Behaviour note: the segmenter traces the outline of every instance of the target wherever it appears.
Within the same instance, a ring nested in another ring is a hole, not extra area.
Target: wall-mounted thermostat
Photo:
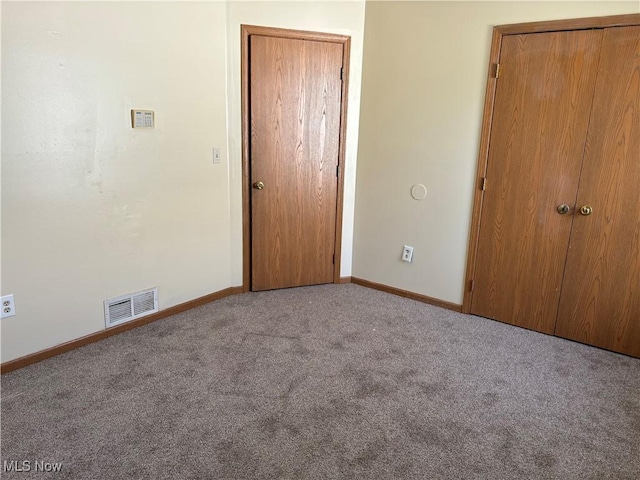
[[[131,110],[131,114],[132,128],[154,128],[154,111],[150,110]]]

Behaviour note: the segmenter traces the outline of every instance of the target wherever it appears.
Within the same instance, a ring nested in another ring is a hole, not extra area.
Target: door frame
[[[243,248],[243,293],[251,290],[251,270],[252,266],[251,257],[251,201],[250,170],[250,73],[249,65],[250,57],[249,39],[251,35],[259,35],[272,37],[333,43],[343,45],[342,70],[342,83],[340,117],[338,160],[338,176],[334,249],[334,262],[333,283],[340,283],[341,250],[346,146],[346,127],[347,113],[350,48],[351,37],[345,35],[249,25],[242,24],[241,29],[241,93],[242,127],[242,184]]]
[[[494,27],[491,45],[481,132],[476,175],[474,186],[474,196],[468,246],[462,310],[463,313],[471,313],[471,305],[480,228],[483,203],[483,184],[486,176],[496,88],[497,84],[496,80],[497,66],[500,58],[502,38],[507,35],[515,35],[531,33],[539,33],[630,26],[640,25],[640,13],[623,15],[596,17],[502,25]]]

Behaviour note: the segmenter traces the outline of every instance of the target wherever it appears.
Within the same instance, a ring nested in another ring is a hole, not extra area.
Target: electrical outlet
[[[405,245],[403,248],[402,255],[401,259],[406,262],[411,263],[412,261],[413,251],[413,247]]]
[[[1,305],[1,318],[11,317],[15,315],[15,307],[13,294],[8,295],[0,297]]]

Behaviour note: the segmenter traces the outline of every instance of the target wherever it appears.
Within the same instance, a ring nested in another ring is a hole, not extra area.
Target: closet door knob
[[[585,206],[580,207],[580,213],[585,216],[587,216],[591,214],[592,212],[592,207],[587,205],[583,205]]]
[[[564,215],[568,213],[570,209],[570,207],[566,204],[560,204],[562,205],[558,205],[557,210],[558,213],[562,215]]]

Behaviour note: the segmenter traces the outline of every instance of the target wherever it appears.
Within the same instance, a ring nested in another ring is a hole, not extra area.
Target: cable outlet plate
[[[401,259],[406,262],[411,263],[412,261],[413,251],[413,247],[405,245],[403,247]]]
[[[1,312],[1,318],[11,317],[15,315],[15,306],[13,294],[0,297],[0,301],[2,309]]]

